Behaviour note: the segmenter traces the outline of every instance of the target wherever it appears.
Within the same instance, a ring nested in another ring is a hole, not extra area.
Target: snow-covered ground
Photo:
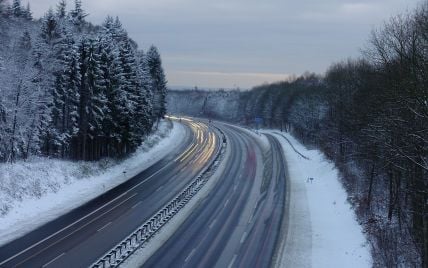
[[[75,162],[42,158],[35,158],[25,161],[21,161],[14,164],[0,164],[0,246],[64,214],[123,182],[147,168],[165,156],[183,142],[186,130],[181,124],[162,121],[157,132],[148,137],[136,152],[124,161],[119,162],[112,160],[102,160],[98,162]]]
[[[273,131],[261,131],[273,134],[278,138],[282,145],[287,163],[289,176],[287,183],[287,190],[289,205],[289,212],[286,224],[288,232],[282,246],[283,252],[282,256],[278,258],[277,267],[371,267],[372,261],[368,244],[360,226],[357,222],[355,215],[347,199],[347,195],[340,181],[338,172],[334,165],[326,160],[323,154],[316,150],[309,150],[290,135]]]

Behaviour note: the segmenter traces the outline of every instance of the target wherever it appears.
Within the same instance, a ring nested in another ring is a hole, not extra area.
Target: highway
[[[226,134],[231,152],[231,156],[222,175],[216,186],[161,248],[144,263],[143,267],[270,267],[275,256],[282,222],[285,199],[285,164],[281,147],[278,141],[268,134],[270,149],[263,149],[253,137],[243,130],[227,124],[215,123]]]
[[[172,153],[133,178],[82,206],[10,243],[0,247],[0,267],[87,267],[122,240],[175,196],[179,192],[212,161],[221,144],[218,131],[204,123],[187,119],[182,121],[187,126],[185,142]]]
[[[144,267],[271,267],[277,252],[284,211],[286,182],[285,162],[280,144],[273,136],[267,135],[266,145],[247,131],[235,126],[219,122],[208,123],[204,120],[190,119],[183,119],[187,134],[182,145],[166,157],[131,179],[82,206],[10,243],[0,247],[0,267],[88,267],[115,246],[172,199],[213,160],[220,149],[221,139],[220,130],[225,134],[230,155],[224,161],[224,167],[215,185],[205,198],[199,202],[197,206],[166,242],[144,263]]]

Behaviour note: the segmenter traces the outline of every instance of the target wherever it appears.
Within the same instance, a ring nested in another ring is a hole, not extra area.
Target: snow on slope
[[[371,267],[372,261],[368,244],[362,232],[361,226],[357,223],[355,215],[347,199],[347,195],[339,180],[339,174],[334,165],[326,160],[323,154],[316,150],[308,150],[290,135],[271,131],[264,131],[273,134],[278,138],[282,145],[287,163],[289,175],[287,183],[289,198],[289,210],[287,238],[284,242],[283,254],[278,263],[278,267],[359,267]]]
[[[181,125],[174,122],[172,126],[169,122],[163,121],[160,125],[158,131],[148,137],[141,147],[135,153],[125,160],[119,163],[113,160],[104,160],[97,162],[74,162],[54,159],[34,158],[25,162],[21,161],[14,164],[0,164],[0,245],[19,237],[32,230],[85,203],[108,190],[111,189],[147,168],[165,156],[180,144],[185,136],[185,128]],[[122,172],[126,170],[126,176]]]

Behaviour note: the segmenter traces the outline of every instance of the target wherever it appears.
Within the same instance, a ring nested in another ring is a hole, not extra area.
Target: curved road
[[[269,148],[263,148],[251,135],[239,128],[227,124],[215,123],[227,136],[231,152],[230,160],[227,161],[226,167],[219,181],[210,193],[198,206],[162,247],[144,263],[143,267],[269,267],[272,263],[280,234],[285,200],[285,165],[281,146],[276,139],[268,134]]]
[[[156,212],[186,186],[193,178],[197,176],[206,165],[211,162],[219,147],[219,133],[213,128],[203,123],[190,120],[183,121],[188,127],[186,141],[176,151],[133,178],[82,206],[12,242],[0,247],[0,267],[87,267],[122,240]]]

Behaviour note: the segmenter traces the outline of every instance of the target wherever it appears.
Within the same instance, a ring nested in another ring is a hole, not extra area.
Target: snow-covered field
[[[288,228],[287,237],[283,244],[283,254],[279,259],[277,267],[367,267],[371,267],[372,261],[369,247],[361,227],[357,222],[354,212],[347,200],[347,195],[339,180],[338,172],[333,163],[327,161],[320,151],[307,149],[290,135],[273,131],[263,131],[275,135],[280,141],[284,150],[289,174],[288,186],[289,204],[289,212],[287,224]]]
[[[163,121],[156,132],[147,138],[138,150],[126,160],[120,162],[106,159],[98,162],[75,162],[42,158],[38,157],[12,164],[0,164],[0,245],[16,238],[30,231],[87,202],[95,197],[116,186],[150,166],[162,158],[183,142],[186,130],[183,126],[175,122]]]

